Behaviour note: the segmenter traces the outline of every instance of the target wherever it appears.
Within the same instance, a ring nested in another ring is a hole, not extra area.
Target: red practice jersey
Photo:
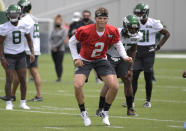
[[[120,36],[119,32],[117,28],[107,24],[106,25],[104,33],[101,37],[97,34],[96,29],[96,25],[94,24],[89,24],[91,25],[84,26],[77,29],[75,36],[77,40],[81,43],[81,48],[80,53],[81,57],[82,57],[87,60],[94,60],[102,58],[106,58],[106,53],[109,47],[114,44],[116,43],[120,40]]]

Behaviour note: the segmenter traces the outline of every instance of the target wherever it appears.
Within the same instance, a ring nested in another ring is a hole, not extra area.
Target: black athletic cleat
[[[43,99],[41,96],[39,99],[36,95],[35,97],[27,101],[30,102],[38,102],[41,101],[39,102],[43,101]]]
[[[1,99],[5,101],[7,100],[6,96],[0,96],[0,100]]]
[[[153,75],[152,77],[152,82],[155,83],[156,81],[156,79]]]
[[[96,116],[102,117],[101,116],[101,114],[103,109],[101,108],[100,108],[96,110]]]
[[[14,101],[16,101],[16,96],[11,96],[11,100]]]
[[[29,82],[33,82],[34,80],[34,78],[29,78]]]
[[[0,100],[1,99],[5,101],[7,101],[7,97],[5,96],[0,96]],[[11,101],[16,101],[16,97],[15,96],[11,96]]]
[[[57,82],[61,82],[61,78],[59,78],[55,81]]]
[[[137,115],[134,109],[132,108],[131,108],[127,110],[127,115],[130,116],[137,116]]]

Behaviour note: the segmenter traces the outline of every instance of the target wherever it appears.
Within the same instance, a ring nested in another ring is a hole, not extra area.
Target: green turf
[[[5,111],[5,101],[0,101],[0,131],[52,131],[56,130],[77,131],[116,131],[114,130],[134,131],[183,131],[184,120],[186,123],[186,80],[181,77],[183,71],[186,67],[186,60],[182,59],[156,59],[155,66],[155,74],[157,81],[153,84],[152,103],[152,108],[148,109],[143,107],[145,95],[143,73],[141,73],[139,81],[139,87],[136,95],[135,106],[138,116],[136,117],[127,117],[126,112],[126,108],[121,107],[121,103],[124,102],[123,87],[121,83],[119,92],[110,110],[110,118],[111,126],[107,127],[102,125],[101,119],[95,116],[95,112],[98,106],[99,92],[103,84],[96,84],[94,74],[92,71],[89,79],[89,83],[84,86],[85,99],[86,107],[92,121],[92,125],[89,127],[84,127],[74,95],[73,86],[73,63],[70,55],[66,53],[64,61],[64,71],[63,78],[61,83],[55,83],[56,76],[53,63],[50,55],[42,55],[39,59],[39,70],[42,80],[42,90],[44,101],[42,102],[29,102],[28,104],[32,109],[27,111],[19,109],[20,91],[17,91],[17,100],[14,104],[14,111]],[[4,95],[4,90],[5,76],[3,68],[0,66],[0,95]],[[33,82],[28,82],[28,86],[27,99],[34,97],[36,92]]]

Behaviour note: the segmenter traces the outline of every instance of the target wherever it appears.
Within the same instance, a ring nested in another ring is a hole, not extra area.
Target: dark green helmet
[[[143,3],[140,3],[135,6],[137,7],[135,7],[133,12],[140,20],[148,18],[149,12],[149,6]]]
[[[134,15],[129,15],[123,19],[123,33],[125,33],[132,37],[137,35],[138,31],[139,33],[140,26],[138,18]]]
[[[18,5],[21,7],[22,11],[23,14],[27,13],[31,10],[32,6],[30,1],[28,0],[19,0]]]
[[[20,18],[21,14],[21,10],[20,6],[16,5],[17,4],[13,4],[9,6],[6,12],[7,18],[8,16],[9,21],[13,22],[17,22]]]

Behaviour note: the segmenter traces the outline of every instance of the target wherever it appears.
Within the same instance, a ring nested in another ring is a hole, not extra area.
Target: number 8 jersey
[[[160,20],[156,20],[151,18],[148,18],[147,22],[143,25],[143,23],[142,25],[140,21],[140,30],[143,34],[142,40],[138,42],[138,45],[143,46],[147,46],[156,44],[155,43],[155,37],[156,33],[162,30],[163,29],[163,25],[161,24]]]
[[[12,22],[7,22],[1,25],[0,26],[0,35],[5,37],[4,44],[4,53],[7,54],[17,54],[23,52],[25,49],[24,45],[25,39],[25,34],[29,34],[30,32],[29,28],[26,27],[24,23],[20,20],[19,19],[17,27],[10,23]]]

